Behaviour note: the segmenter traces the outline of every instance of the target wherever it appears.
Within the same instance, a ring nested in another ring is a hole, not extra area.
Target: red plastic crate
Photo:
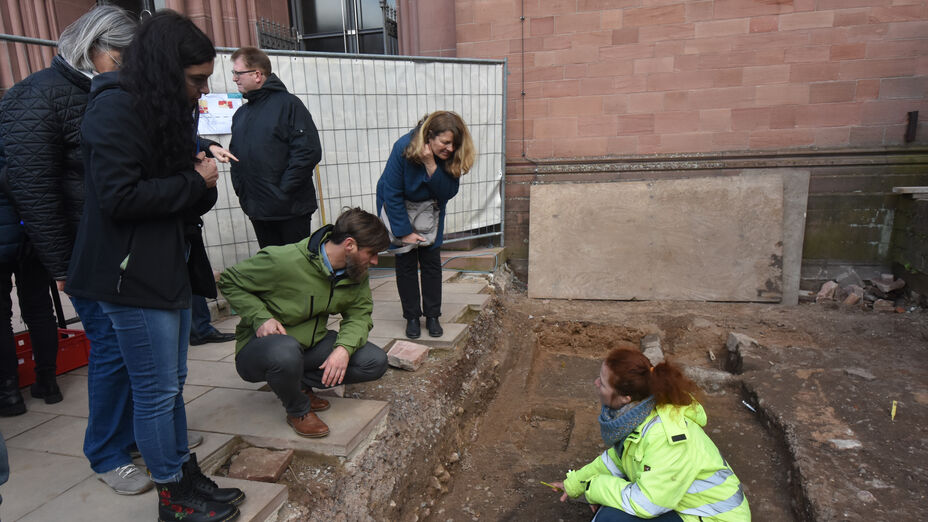
[[[78,330],[58,329],[59,337],[57,363],[57,374],[61,374],[88,364],[88,360],[90,348],[89,342],[84,331]],[[31,385],[35,380],[34,364],[31,341],[28,332],[15,335],[18,364],[18,375],[20,387]]]

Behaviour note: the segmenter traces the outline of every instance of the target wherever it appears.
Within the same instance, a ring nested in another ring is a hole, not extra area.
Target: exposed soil
[[[885,314],[807,304],[796,306],[704,303],[547,301],[509,295],[487,307],[473,323],[469,340],[454,351],[433,352],[427,364],[415,373],[392,370],[380,381],[348,388],[351,396],[390,401],[391,408],[385,428],[348,460],[299,455],[282,479],[290,487],[290,501],[280,514],[280,520],[589,520],[589,508],[581,503],[558,503],[558,495],[537,482],[561,480],[565,471],[589,462],[604,450],[595,420],[599,408],[591,384],[604,354],[616,346],[636,347],[644,334],[659,334],[665,355],[688,369],[705,388],[709,433],[744,484],[755,520],[920,520],[928,487],[928,439],[924,434],[928,422],[928,313]],[[722,372],[726,338],[732,330],[753,337],[761,345],[740,376]],[[896,421],[889,420],[892,401],[897,401]]]

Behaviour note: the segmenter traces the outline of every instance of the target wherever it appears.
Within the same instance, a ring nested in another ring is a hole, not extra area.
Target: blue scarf
[[[603,405],[599,420],[602,439],[609,446],[620,446],[626,437],[647,418],[654,406],[654,399],[653,395],[637,403],[630,403],[617,410]]]

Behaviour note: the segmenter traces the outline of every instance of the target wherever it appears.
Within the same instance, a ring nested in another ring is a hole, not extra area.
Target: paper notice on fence
[[[202,96],[198,101],[199,120],[198,131],[200,135],[211,135],[230,134],[233,114],[244,103],[241,93],[211,93]]]

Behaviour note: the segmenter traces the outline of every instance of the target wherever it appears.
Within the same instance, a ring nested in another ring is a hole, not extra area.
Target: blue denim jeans
[[[645,519],[629,514],[619,509],[603,506],[597,510],[597,514],[593,517],[592,522],[633,522]],[[648,520],[656,522],[681,522],[682,518],[674,511],[670,511],[659,516]]]
[[[91,346],[88,370],[88,399],[89,413],[83,448],[93,470],[98,473],[104,473],[132,462],[127,448],[134,443],[133,419],[133,408],[128,370],[123,360],[115,330],[110,319],[102,310],[99,302],[71,296],[71,301],[80,318]]]
[[[187,373],[186,361],[190,328],[190,310],[166,310],[131,307],[100,301],[100,308],[109,318],[116,333],[122,358],[128,371],[134,410],[133,418],[137,444],[154,482],[161,483],[178,481],[182,475],[181,466],[189,457],[186,416],[182,392]]]

